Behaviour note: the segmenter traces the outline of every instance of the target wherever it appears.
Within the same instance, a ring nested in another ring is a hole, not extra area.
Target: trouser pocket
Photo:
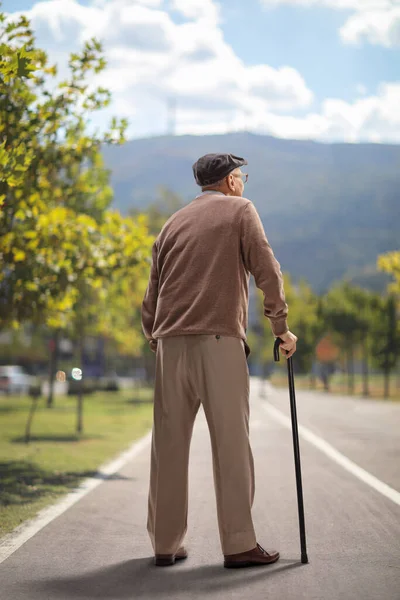
[[[247,359],[251,352],[251,350],[249,346],[246,341],[244,341],[241,337],[240,339],[243,344],[245,352],[246,358]],[[215,337],[218,340],[220,340],[222,336],[218,334],[216,334]]]

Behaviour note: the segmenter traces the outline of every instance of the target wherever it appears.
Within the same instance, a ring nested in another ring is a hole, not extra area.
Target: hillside
[[[400,247],[400,146],[372,144],[323,144],[310,141],[293,141],[246,133],[237,133],[217,136],[188,136],[151,138],[131,141],[120,147],[107,147],[104,151],[106,164],[112,171],[112,183],[115,193],[114,206],[126,215],[131,207],[144,208],[158,200],[157,187],[164,186],[181,195],[184,203],[190,202],[199,191],[192,176],[192,164],[200,156],[209,152],[230,152],[246,158],[250,164],[242,170],[249,172],[249,182],[246,187],[246,196],[254,202],[262,219],[266,233],[283,270],[289,272],[295,280],[305,276],[316,292],[323,292],[333,281],[346,277],[359,284],[378,290],[384,289],[389,277],[375,271],[376,256],[380,253]]]

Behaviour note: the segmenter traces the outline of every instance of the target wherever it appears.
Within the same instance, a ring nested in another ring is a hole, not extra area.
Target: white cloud
[[[260,65],[251,67],[247,70],[247,78],[251,91],[259,96],[264,98],[270,107],[288,110],[297,105],[306,107],[310,105],[313,99],[313,94],[307,87],[304,80],[296,70],[290,67],[284,67],[276,70],[269,66],[265,65]]]
[[[181,12],[187,20],[179,24],[174,22],[162,3],[156,0],[95,0],[85,7],[76,0],[49,0],[45,2],[38,2],[26,13],[38,34],[38,43],[48,49],[51,59],[57,52],[57,58],[66,57],[67,51],[76,50],[83,41],[93,36],[103,40],[109,67],[95,79],[99,85],[103,85],[112,91],[115,104],[122,110],[124,116],[130,116],[129,106],[134,106],[138,115],[142,112],[143,118],[158,123],[149,113],[149,108],[158,104],[158,112],[163,111],[168,97],[175,97],[185,109],[201,109],[206,113],[218,110],[222,117],[225,110],[287,111],[310,105],[314,96],[296,69],[285,66],[275,69],[267,65],[246,66],[225,41],[218,23],[218,7],[212,0],[172,0],[173,9]]]
[[[245,130],[274,135],[281,138],[310,139],[323,141],[370,142],[383,142],[400,143],[400,113],[397,108],[400,104],[400,84],[380,84],[377,94],[356,100],[351,103],[335,98],[324,100],[319,113],[310,113],[303,117],[296,117],[289,115],[279,115],[270,111],[255,110],[246,114],[233,111],[225,113],[225,120],[217,111],[206,114],[200,110],[184,110],[180,117],[179,133],[192,133],[196,134],[213,133],[224,133],[228,131]]]
[[[343,41],[347,43],[355,44],[365,40],[372,44],[382,45],[387,47],[400,45],[400,0],[259,0],[265,7],[275,7],[279,5],[286,5],[310,7],[315,6],[326,6],[332,9],[354,11],[353,15],[349,16],[340,30],[340,35]]]
[[[399,5],[399,0],[259,0],[266,6],[275,6],[283,4],[297,6],[303,6],[307,7],[320,5],[342,10],[346,9],[351,10],[363,11],[363,10],[386,9]]]
[[[308,138],[321,140],[354,142],[359,141],[400,143],[400,112],[398,108],[400,104],[400,83],[384,83],[379,86],[377,95],[359,99],[351,104],[340,99],[327,99],[322,104],[320,113],[309,114],[303,118],[296,118],[288,116],[266,115],[264,121],[257,124],[259,128],[266,127],[269,132],[280,137]]]
[[[340,30],[340,34],[343,40],[348,43],[359,43],[363,38],[373,44],[380,45],[387,47],[400,46],[400,4],[399,6],[384,10],[375,10],[359,12],[349,18]]]
[[[400,83],[383,83],[373,96],[363,88],[355,89],[355,102],[345,102],[338,98],[325,99],[319,110],[312,110],[313,94],[299,72],[289,66],[274,68],[265,64],[246,66],[224,39],[219,24],[218,10],[212,0],[174,0],[175,10],[181,11],[186,20],[177,25],[165,9],[164,0],[94,0],[87,6],[80,5],[77,0],[49,0],[36,3],[27,14],[38,34],[38,44],[48,49],[51,61],[65,61],[68,52],[79,48],[84,40],[94,35],[103,40],[108,61],[108,68],[96,78],[96,84],[109,88],[113,95],[112,105],[100,116],[94,117],[93,124],[104,128],[106,116],[113,114],[128,117],[131,124],[128,136],[140,136],[165,133],[167,124],[167,100],[173,97],[177,102],[177,133],[204,133],[223,132],[241,129],[269,133],[280,137],[354,141],[387,141],[400,142]],[[337,0],[343,4],[356,6],[358,0]],[[304,4],[312,4],[314,0],[298,0]]]
[[[220,7],[212,0],[171,0],[170,5],[173,10],[176,10],[183,14],[187,19],[199,19],[208,21],[215,24],[219,22],[220,14]]]

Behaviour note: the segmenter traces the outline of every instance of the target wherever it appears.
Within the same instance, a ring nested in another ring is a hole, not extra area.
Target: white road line
[[[10,533],[0,539],[0,563],[4,561],[27,541],[48,524],[63,513],[87,494],[106,480],[105,476],[109,476],[120,470],[123,466],[147,447],[151,440],[151,431],[139,440],[133,443],[130,448],[122,453],[115,459],[111,462],[105,464],[97,470],[97,476],[85,479],[78,487],[64,497],[58,502],[40,511],[36,517],[23,523]]]
[[[309,442],[338,464],[384,496],[388,498],[398,505],[400,505],[400,493],[371,474],[359,466],[337,450],[323,439],[302,425],[298,424],[298,430],[299,436]],[[291,418],[287,417],[283,412],[277,409],[268,402],[264,401],[261,404],[265,411],[274,419],[288,429],[292,430]]]

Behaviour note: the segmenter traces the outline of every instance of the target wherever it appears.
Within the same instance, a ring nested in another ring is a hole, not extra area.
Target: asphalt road
[[[149,445],[115,474],[46,526],[0,564],[0,600],[140,599],[185,600],[202,598],[224,600],[236,599],[323,600],[400,600],[400,506],[397,501],[400,488],[400,404],[332,396],[322,393],[297,391],[298,423],[320,439],[320,447],[301,436],[300,443],[309,564],[301,564],[294,464],[291,431],[284,423],[286,415],[290,417],[288,391],[265,388],[266,397],[261,398],[258,378],[251,378],[251,441],[255,460],[256,492],[253,514],[259,542],[263,547],[280,549],[281,557],[277,563],[266,567],[235,570],[224,569],[218,535],[209,435],[202,410],[198,415],[192,443],[190,466],[189,529],[186,542],[190,558],[170,568],[154,567],[146,525],[150,449]],[[372,487],[322,449],[325,442],[381,482],[381,491]]]

